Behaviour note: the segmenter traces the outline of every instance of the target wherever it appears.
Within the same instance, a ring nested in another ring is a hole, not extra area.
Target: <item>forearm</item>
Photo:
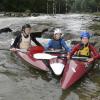
[[[97,51],[95,47],[91,46],[90,47],[92,54],[92,58],[95,60],[99,58],[100,58],[100,55]]]
[[[32,40],[36,45],[41,46],[43,45],[41,44],[34,38],[32,38]]]
[[[78,45],[74,46],[72,50],[69,55],[70,57],[71,58],[75,53],[76,52],[79,50],[80,46],[79,43]]]
[[[66,44],[64,40],[61,41],[63,42],[61,42],[63,47],[64,47],[67,52],[70,52],[71,50]]]
[[[95,55],[97,56],[93,56],[93,58],[94,60],[99,59],[100,59],[100,54]]]

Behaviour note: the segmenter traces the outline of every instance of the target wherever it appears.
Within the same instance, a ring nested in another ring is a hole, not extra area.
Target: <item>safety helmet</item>
[[[90,38],[90,36],[89,32],[81,32],[80,37],[81,38]]]
[[[26,24],[22,26],[22,31],[26,29],[24,28],[31,28],[31,25],[30,24]]]
[[[62,33],[61,29],[58,28],[54,30],[54,34],[61,34]]]

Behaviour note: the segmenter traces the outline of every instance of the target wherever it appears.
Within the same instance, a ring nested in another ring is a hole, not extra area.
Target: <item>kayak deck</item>
[[[43,47],[38,46],[34,46],[31,48],[30,49],[27,53],[22,53],[24,52],[17,51],[17,55],[18,55],[25,61],[32,65],[34,68],[39,69],[45,71],[49,71],[48,65],[47,67],[43,60],[38,60],[34,58],[33,59],[33,55],[34,53],[43,52],[44,48],[43,50]]]
[[[75,60],[71,60],[68,62],[66,58],[55,58],[48,60],[49,64],[55,75],[61,75],[61,79],[60,81],[61,87],[62,89],[66,89],[70,87],[71,86],[83,76],[88,72],[90,68],[89,67],[90,64],[86,62]],[[39,46],[34,46],[26,53],[22,53],[24,52],[17,51],[17,54],[24,60],[33,66],[34,68],[39,69],[45,71],[49,71],[49,69],[47,65],[44,61],[39,59],[33,58],[33,55],[37,53],[42,53],[44,52],[44,48]],[[56,53],[58,54],[49,54],[55,56],[60,56],[65,55],[66,57],[66,54],[60,54]]]
[[[82,62],[81,60],[81,62],[77,60],[72,60],[68,63],[70,64],[67,64],[64,70],[63,75],[61,78],[61,81],[60,81],[62,89],[66,89],[70,87],[72,85],[77,81],[89,71],[89,67],[90,68],[88,63],[86,62]]]

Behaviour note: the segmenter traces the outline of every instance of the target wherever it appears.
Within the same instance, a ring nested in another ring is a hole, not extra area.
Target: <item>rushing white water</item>
[[[63,15],[57,14],[59,15],[51,16],[47,15],[43,15],[36,17],[30,16],[32,17],[28,17],[20,18],[16,17],[8,18],[10,17],[6,18],[7,17],[3,18],[0,18],[0,29],[6,27],[11,27],[11,28],[16,30],[17,28],[22,26],[22,25],[26,23],[30,23],[34,25],[39,24],[37,25],[41,24],[39,25],[45,25],[51,27],[58,27],[62,29],[64,33],[66,33],[79,34],[81,30],[82,31],[86,31],[87,30],[89,25],[91,25],[92,21],[92,16],[87,15],[83,14],[79,15],[81,14],[67,14]]]
[[[65,91],[62,90],[60,84],[58,77],[55,76],[50,73],[48,73],[42,72],[33,68],[30,68],[30,65],[26,64],[27,63],[22,62],[20,58],[10,53],[10,51],[6,51],[2,50],[1,52],[0,50],[0,100],[100,100],[100,75],[98,70],[92,73],[90,73],[89,77],[86,77],[84,78],[69,89]],[[60,14],[53,16],[46,15],[42,15],[37,17],[19,17],[21,18],[15,17],[11,17],[0,18],[0,29],[7,27],[9,27],[13,30],[15,31],[21,29],[21,26],[26,23],[29,23],[34,27],[38,29],[38,27],[48,27],[50,28],[57,27],[61,28],[64,33],[70,33],[79,35],[81,31],[85,31],[88,30],[89,32],[89,26],[94,23],[92,20],[95,16],[84,14],[71,14],[59,15]],[[0,48],[9,48],[10,43],[13,36],[11,33],[1,33],[0,36]]]

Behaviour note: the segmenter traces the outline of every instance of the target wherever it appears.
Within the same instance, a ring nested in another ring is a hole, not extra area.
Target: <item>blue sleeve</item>
[[[49,40],[45,49],[48,50],[50,47],[51,49],[52,41],[52,40]]]
[[[67,52],[70,52],[71,50],[66,44],[63,38],[61,41],[62,48],[63,46]]]

